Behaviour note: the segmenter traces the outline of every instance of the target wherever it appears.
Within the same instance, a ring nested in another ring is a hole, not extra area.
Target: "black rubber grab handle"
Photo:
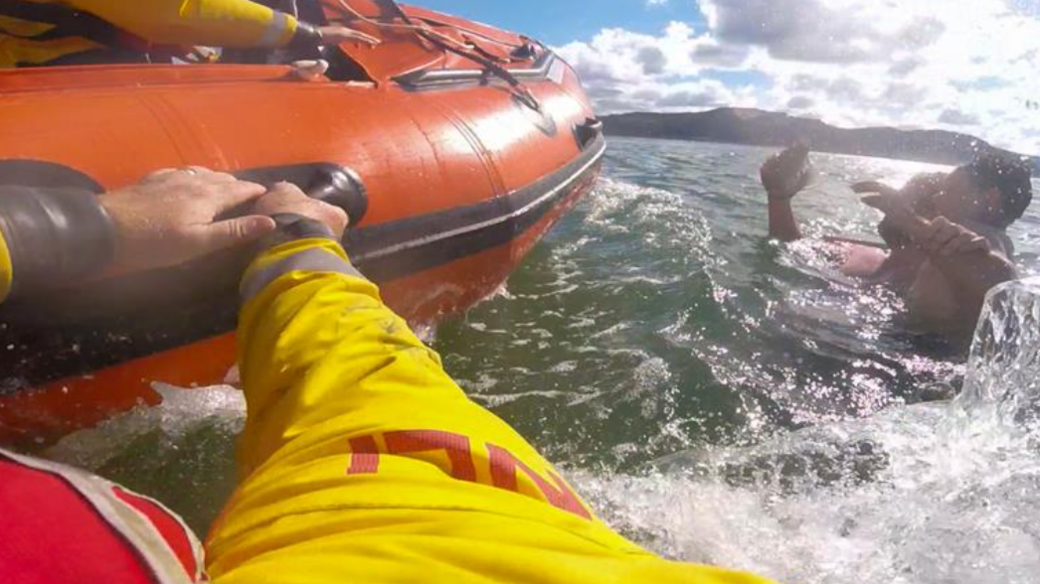
[[[344,209],[349,216],[351,226],[357,225],[366,214],[368,207],[367,191],[360,177],[351,168],[331,163],[309,163],[243,170],[233,174],[239,179],[258,183],[269,187],[279,182],[290,182],[312,197]],[[249,210],[247,206],[240,209],[236,209],[223,217],[227,218],[246,214]]]
[[[603,131],[603,122],[597,118],[586,118],[585,122],[574,125],[574,136],[580,148],[584,151],[602,135]]]
[[[348,213],[351,225],[356,225],[366,215],[368,204],[367,193],[361,180],[354,171],[346,167],[333,165],[325,165],[317,172],[315,178],[304,190],[311,197],[341,208]]]
[[[294,184],[310,196],[341,208],[349,214],[351,226],[357,225],[367,213],[368,203],[366,188],[357,173],[345,166],[324,162],[318,162],[241,170],[232,174],[238,178],[270,187],[279,182],[285,181]],[[45,161],[13,160],[0,160],[0,185],[10,185],[52,188],[75,188],[100,193],[104,191],[101,185],[91,177],[70,167]],[[227,219],[248,214],[250,205],[247,204],[223,214],[220,218]]]

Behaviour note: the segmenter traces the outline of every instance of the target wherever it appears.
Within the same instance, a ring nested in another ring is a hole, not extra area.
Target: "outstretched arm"
[[[768,202],[769,236],[778,240],[788,242],[801,239],[802,235],[798,226],[793,210],[790,198],[782,198],[770,196]]]

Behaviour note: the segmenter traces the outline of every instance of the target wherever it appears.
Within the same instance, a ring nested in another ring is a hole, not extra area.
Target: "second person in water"
[[[886,215],[877,228],[888,249],[844,241],[842,269],[848,275],[893,286],[905,297],[910,317],[930,330],[961,338],[974,329],[987,292],[998,284],[1016,278],[1012,244],[1004,230],[1022,216],[1032,200],[1031,170],[1020,161],[992,155],[985,155],[951,172],[916,176],[901,190],[873,180],[854,184],[852,190],[863,195],[862,201]],[[761,179],[768,196],[770,236],[783,241],[794,241],[802,237],[792,206],[792,199],[809,184],[808,148],[797,145],[769,158],[761,167]]]

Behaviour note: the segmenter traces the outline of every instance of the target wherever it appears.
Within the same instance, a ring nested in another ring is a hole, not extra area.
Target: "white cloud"
[[[709,25],[699,31],[684,23],[672,23],[659,35],[645,35],[621,29],[605,29],[589,42],[575,42],[558,49],[576,67],[603,111],[646,109],[662,111],[704,109],[716,104],[749,106],[791,111],[843,125],[892,125],[900,127],[936,127],[973,133],[1002,146],[1040,154],[1040,111],[1028,105],[1040,100],[1040,19],[1011,8],[1004,0],[698,0]],[[726,84],[706,71],[750,72],[766,82],[751,86],[738,75],[725,75]]]
[[[697,77],[704,69],[716,67],[729,68],[743,66],[749,53],[742,48],[719,44],[706,35],[697,36],[691,26],[676,22],[668,26],[662,36],[657,37],[619,29],[604,29],[589,42],[576,42],[557,48],[558,52],[574,66],[599,108],[605,111],[616,111],[630,109],[653,109],[662,111],[724,105],[740,100],[741,87],[729,87],[716,80]]]
[[[846,63],[876,60],[900,50],[930,45],[944,30],[944,24],[932,15],[917,15],[893,26],[867,7],[878,5],[857,0],[824,2],[816,0],[703,0],[701,6],[714,36],[724,42],[764,47],[772,57],[779,59],[829,63]]]

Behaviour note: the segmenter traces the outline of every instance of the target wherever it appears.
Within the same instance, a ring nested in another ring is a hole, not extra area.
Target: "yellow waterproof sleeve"
[[[192,45],[206,45],[241,48],[258,47],[282,47],[289,43],[295,33],[298,23],[294,17],[247,0],[65,0],[68,5],[91,13],[123,29],[157,44]]]
[[[379,582],[526,583],[695,582],[705,584],[762,583],[757,577],[701,566],[664,561],[622,538],[596,518],[564,478],[506,423],[470,400],[443,370],[439,356],[414,336],[405,322],[383,305],[376,286],[355,272],[340,246],[331,240],[309,239],[281,245],[263,254],[249,269],[241,286],[246,301],[240,316],[238,357],[249,413],[239,445],[241,483],[208,538],[209,573],[218,584]]]

